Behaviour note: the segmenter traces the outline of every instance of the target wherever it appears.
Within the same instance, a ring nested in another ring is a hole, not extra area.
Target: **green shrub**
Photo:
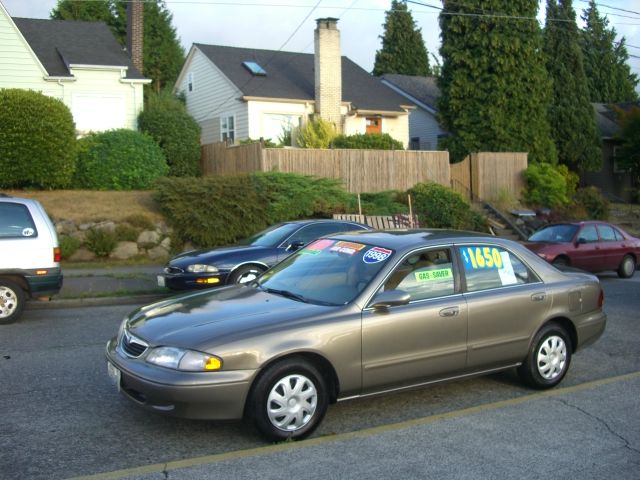
[[[149,94],[145,108],[138,118],[139,129],[153,137],[163,150],[169,169],[169,175],[176,176],[196,176],[200,174],[200,159],[201,155],[200,138],[201,129],[196,121],[187,111],[185,105],[168,91],[164,91],[159,94]]]
[[[392,215],[402,213],[409,213],[408,204],[406,192],[394,191],[383,191],[385,192],[365,193],[360,193],[360,206],[364,215]],[[350,201],[347,211],[352,212],[358,212],[358,206],[357,195],[353,194]]]
[[[116,226],[115,231],[115,236],[117,241],[126,241],[135,242],[140,234],[140,230],[128,224],[124,223],[121,223]]]
[[[117,242],[116,234],[106,229],[96,228],[92,228],[87,231],[87,234],[85,240],[85,244],[88,250],[89,250],[99,257],[107,257],[115,249]]]
[[[570,204],[570,198],[567,194],[571,187],[567,187],[567,182],[568,170],[564,170],[553,166],[547,163],[532,163],[528,167],[524,174],[527,187],[524,193],[524,200],[529,206],[555,208]]]
[[[413,210],[418,216],[419,221],[423,227],[463,229],[467,230],[486,231],[486,221],[480,214],[474,211],[461,195],[444,186],[434,183],[421,183],[416,185],[408,191],[412,198]]]
[[[578,189],[574,197],[574,203],[584,208],[587,214],[589,219],[608,220],[610,209],[609,201],[605,198],[597,187],[592,186]]]
[[[133,214],[128,216],[123,220],[133,227],[135,227],[141,230],[155,230],[155,225],[147,215],[141,213],[137,214]]]
[[[342,149],[362,149],[385,150],[404,150],[403,144],[386,133],[382,134],[359,134],[347,136],[343,135],[339,135],[335,137],[332,143],[333,148]]]
[[[247,175],[215,176],[196,179],[162,179],[157,182],[156,198],[168,221],[174,229],[174,238],[178,243],[191,242],[202,247],[213,247],[233,243],[275,223],[287,220],[330,216],[334,211],[345,211],[350,196],[336,180],[308,177],[295,174],[271,172]]]
[[[291,173],[267,172],[269,173],[256,173],[251,176],[257,193],[263,198],[267,205],[266,216],[266,223],[270,224],[293,219],[330,217],[334,212],[345,211],[349,203],[350,195],[344,188],[339,180],[327,178],[312,177]]]
[[[80,247],[82,243],[79,239],[66,235],[61,235],[59,240],[59,244],[61,252],[61,259],[67,259],[75,253]]]
[[[334,123],[318,118],[314,120],[306,122],[303,126],[295,130],[293,134],[297,145],[302,148],[309,148],[326,149],[330,147],[332,140],[336,137],[337,133]]]
[[[77,169],[74,179],[74,187],[101,190],[120,190],[149,189],[156,178],[166,175],[169,170],[161,149],[152,138],[146,135],[132,130],[121,129],[88,135],[80,140]]]
[[[75,169],[76,151],[75,125],[70,111],[61,101],[37,92],[18,89],[0,89],[0,188],[24,187],[49,188],[64,188],[70,184]]]

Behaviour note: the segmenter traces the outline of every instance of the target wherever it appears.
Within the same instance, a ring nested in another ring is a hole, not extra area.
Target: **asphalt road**
[[[311,440],[267,446],[245,423],[200,422],[169,418],[139,410],[118,395],[108,378],[102,349],[131,306],[28,310],[18,324],[0,327],[0,479],[53,479],[74,477],[152,479],[269,478],[539,478],[543,477],[639,479],[640,465],[640,272],[632,280],[620,280],[613,275],[601,275],[609,324],[603,337],[594,345],[574,356],[570,371],[560,387],[542,394],[523,388],[511,372],[369,399],[345,402],[331,406],[325,420]]]

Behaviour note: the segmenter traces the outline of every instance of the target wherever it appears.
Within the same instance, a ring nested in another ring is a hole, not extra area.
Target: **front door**
[[[382,117],[366,117],[366,134],[382,134]]]

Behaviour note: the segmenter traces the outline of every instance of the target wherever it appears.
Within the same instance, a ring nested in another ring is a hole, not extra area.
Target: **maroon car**
[[[640,256],[640,239],[633,237],[620,228],[604,222],[590,221],[551,224],[539,230],[531,236],[525,244],[530,249],[549,262],[557,266],[569,266],[593,272],[615,270],[621,278],[628,278],[633,276]]]

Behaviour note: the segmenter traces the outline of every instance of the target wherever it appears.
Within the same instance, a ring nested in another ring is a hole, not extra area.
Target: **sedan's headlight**
[[[151,350],[146,359],[147,362],[160,366],[176,370],[198,372],[215,371],[221,369],[222,365],[222,360],[216,356],[195,351],[171,347],[158,347]]]
[[[194,264],[187,266],[186,270],[189,272],[194,273],[216,273],[219,271],[218,270],[215,266],[203,264]]]

